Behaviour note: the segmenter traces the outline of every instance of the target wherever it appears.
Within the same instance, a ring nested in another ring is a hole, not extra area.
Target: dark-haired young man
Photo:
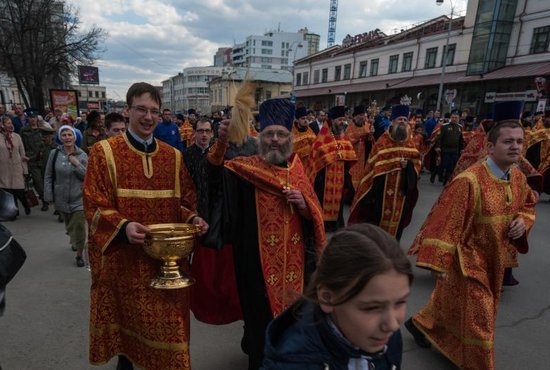
[[[143,369],[190,370],[189,347],[189,294],[187,289],[151,289],[150,280],[158,274],[159,263],[147,255],[142,247],[149,230],[147,225],[163,223],[193,223],[201,226],[201,233],[207,232],[208,226],[196,213],[195,188],[184,164],[181,152],[152,137],[160,115],[161,96],[154,86],[141,82],[132,85],[127,94],[129,125],[125,134],[102,141],[91,148],[83,192],[86,217],[90,226],[88,242],[92,275],[90,321],[90,363],[102,364],[119,354],[118,370],[133,370],[133,363]]]

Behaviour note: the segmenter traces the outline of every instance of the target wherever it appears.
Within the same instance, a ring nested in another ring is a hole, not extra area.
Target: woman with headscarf
[[[4,116],[1,120],[0,125],[0,188],[1,188],[13,194],[15,198],[20,200],[25,210],[25,214],[29,215],[31,211],[25,196],[25,177],[28,173],[27,162],[28,158],[26,157],[23,143],[21,138],[18,134],[14,132],[14,126],[11,120],[8,116]]]
[[[80,147],[82,136],[79,131],[68,125],[64,125],[59,128],[56,140],[58,147],[51,151],[46,165],[44,185],[44,199],[49,202],[54,202],[55,208],[62,216],[73,250],[77,251],[76,262],[78,267],[84,267],[83,253],[86,242],[86,222],[84,214],[82,190],[87,162],[87,154]]]

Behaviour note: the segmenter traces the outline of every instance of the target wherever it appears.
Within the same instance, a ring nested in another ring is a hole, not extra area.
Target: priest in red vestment
[[[408,123],[409,107],[405,105],[392,106],[392,123],[388,131],[384,132],[375,143],[370,155],[364,175],[359,183],[350,209],[349,224],[365,222],[377,225],[399,240],[405,227],[410,223],[414,207],[418,198],[417,182],[421,167],[420,154],[415,146]]]
[[[150,370],[190,369],[189,346],[189,304],[188,289],[160,290],[149,287],[149,282],[159,274],[160,262],[148,256],[142,248],[150,224],[187,222],[200,225],[203,234],[209,227],[196,213],[195,188],[183,162],[181,151],[153,138],[153,132],[158,122],[161,99],[157,89],[146,83],[135,83],[128,90],[129,125],[127,133],[97,143],[91,148],[83,192],[86,217],[89,224],[89,248],[92,276],[90,318],[90,363],[97,365],[106,363],[114,356],[119,355],[118,370],[133,369],[133,365]]]
[[[344,226],[343,211],[344,204],[343,199],[345,191],[352,188],[351,176],[349,172],[352,166],[357,160],[357,156],[349,138],[344,134],[347,123],[344,106],[337,106],[330,109],[329,114],[329,121],[324,124],[312,145],[312,152],[308,166],[307,172],[314,186],[315,191],[322,206],[326,232],[332,232]]]
[[[248,157],[239,157],[224,162],[224,233],[227,241],[233,245],[236,278],[245,326],[245,333],[242,344],[249,356],[249,370],[257,369],[262,365],[265,331],[268,323],[294,302],[301,294],[307,277],[313,270],[325,243],[322,212],[319,202],[298,156],[292,153],[292,143],[291,130],[294,119],[294,106],[288,99],[271,99],[262,103],[260,110],[259,154]]]
[[[418,267],[431,270],[437,282],[429,301],[421,310],[404,324],[420,347],[434,346],[446,357],[461,369],[490,370],[495,369],[494,354],[494,341],[496,314],[501,295],[505,269],[517,266],[517,254],[528,252],[527,235],[535,220],[535,195],[528,185],[525,176],[515,165],[521,156],[524,132],[519,122],[522,102],[496,103],[494,117],[497,122],[488,134],[487,158],[462,172],[448,184],[432,209],[408,253],[416,255]],[[516,111],[514,119],[502,119],[497,113]],[[511,109],[499,104],[509,104]]]

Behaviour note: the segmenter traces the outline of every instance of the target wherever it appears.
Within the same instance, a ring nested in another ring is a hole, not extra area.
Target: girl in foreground
[[[303,297],[268,326],[263,369],[338,370],[400,369],[402,353],[402,340],[399,328],[405,317],[407,300],[413,276],[410,263],[396,240],[380,228],[367,224],[356,224],[334,234],[323,253],[317,269],[304,293]]]

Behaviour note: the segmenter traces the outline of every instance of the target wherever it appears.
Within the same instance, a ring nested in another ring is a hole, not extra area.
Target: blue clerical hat
[[[259,111],[260,129],[262,130],[266,127],[272,125],[280,125],[286,127],[289,131],[291,130],[295,115],[295,105],[288,99],[270,99],[263,102],[260,106]]]
[[[366,107],[363,105],[359,105],[354,107],[353,116],[355,116],[363,114],[366,112]]]
[[[346,111],[345,106],[337,106],[330,108],[330,109],[328,113],[328,118],[331,119],[336,119],[342,117],[344,117]]]
[[[399,117],[406,117],[408,120],[410,109],[408,105],[396,105],[392,107],[392,111],[390,120],[394,121],[393,120]]]
[[[493,104],[493,120],[496,122],[507,120],[515,120],[519,121],[523,107],[523,101],[507,101],[503,102],[498,102]]]
[[[296,119],[298,119],[302,117],[307,116],[307,109],[304,107],[298,107],[297,109],[296,107],[295,115]]]

